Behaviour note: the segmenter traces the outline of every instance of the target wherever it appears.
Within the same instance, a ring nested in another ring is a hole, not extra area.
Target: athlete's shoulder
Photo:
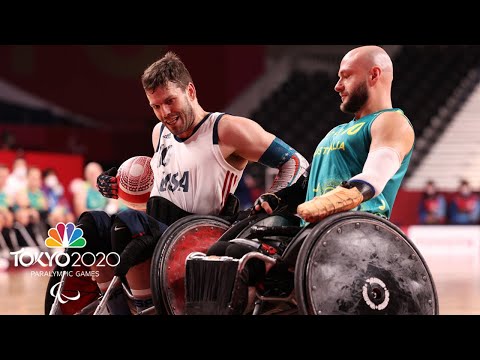
[[[385,112],[385,114],[389,114],[386,116],[390,116],[392,118],[404,119],[408,120],[408,118],[405,114],[403,110],[399,108],[394,108],[390,111]]]
[[[226,113],[217,113],[217,117],[215,118],[221,118],[221,122],[226,123],[232,123],[246,121],[251,120],[244,117],[239,116]]]
[[[256,129],[259,125],[254,121],[250,119],[245,117],[228,114],[223,114],[218,124],[219,135],[229,133],[235,134],[242,133],[245,131],[256,131],[251,129],[255,128]]]
[[[163,124],[160,122],[158,123],[157,123],[153,129],[152,133],[152,137],[155,136],[157,136],[158,137],[160,133],[160,130]]]
[[[387,125],[385,126],[398,126],[404,124],[410,124],[410,122],[408,118],[401,109],[396,108],[389,111],[385,111],[379,114],[378,115],[375,120],[375,123]]]
[[[258,160],[259,158],[272,142],[274,140],[275,136],[267,131],[259,124],[253,120],[242,116],[226,115],[225,120],[224,118],[219,122],[218,129],[219,144],[223,147],[224,150],[231,154],[234,153],[239,157],[249,160]],[[255,156],[251,154],[255,152]]]
[[[399,108],[395,108],[393,112],[399,118],[403,118],[409,125],[413,130],[413,126],[409,118],[404,112],[403,110]]]
[[[407,117],[402,112],[394,111],[388,111],[381,113],[373,123],[371,128],[372,142],[375,137],[376,142],[388,144],[398,144],[401,148],[401,152],[404,154],[408,153],[411,149],[414,143],[415,135],[413,127]]]
[[[159,140],[161,129],[163,125],[160,121],[159,123],[156,124],[152,132],[152,145],[154,149],[155,150],[156,150],[159,142]]]

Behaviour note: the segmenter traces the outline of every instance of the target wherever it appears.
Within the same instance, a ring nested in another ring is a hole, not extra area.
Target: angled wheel
[[[438,299],[433,279],[425,260],[410,239],[396,226],[387,220],[373,214],[362,212],[347,212],[334,215],[317,224],[309,225],[312,229],[300,249],[296,263],[295,280],[295,291],[300,313],[305,314],[438,314]]]
[[[152,260],[151,277],[151,285],[154,305],[158,314],[166,314],[175,315],[184,314],[185,304],[185,287],[184,282],[186,257],[191,253],[196,251],[206,253],[208,249],[230,226],[229,222],[218,217],[205,215],[191,215],[178,220],[169,227],[162,236],[157,245],[153,254]]]

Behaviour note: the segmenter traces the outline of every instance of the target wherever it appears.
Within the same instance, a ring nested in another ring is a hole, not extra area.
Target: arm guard
[[[335,189],[302,204],[298,206],[297,213],[306,221],[312,223],[317,222],[330,215],[340,212],[347,211],[353,209],[363,202],[372,198],[375,192],[372,186],[367,182],[355,180],[345,181],[340,185],[335,188]]]
[[[275,192],[279,190],[283,189],[295,183],[303,173],[309,165],[308,161],[299,153],[295,152],[285,163],[278,167],[279,171],[274,180],[268,192]]]
[[[297,181],[309,164],[307,160],[299,153],[294,149],[280,139],[276,137],[258,161],[260,163],[266,166],[279,169],[279,172],[275,178],[272,185],[268,191],[270,194],[291,185]]]
[[[370,151],[364,165],[362,173],[359,174],[351,178],[350,181],[356,180],[357,181],[362,181],[368,183],[374,190],[374,196],[378,196],[383,190],[388,181],[393,177],[400,167],[402,159],[400,154],[396,149],[389,147],[381,147]]]

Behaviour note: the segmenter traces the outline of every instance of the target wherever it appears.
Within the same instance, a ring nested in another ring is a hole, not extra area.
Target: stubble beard
[[[367,102],[369,98],[368,90],[365,81],[350,93],[350,97],[347,102],[343,102],[340,106],[341,111],[345,113],[354,114],[358,112]]]
[[[195,116],[192,105],[188,102],[187,102],[181,112],[181,116],[183,119],[184,123],[181,129],[176,130],[174,131],[170,131],[175,135],[179,135],[191,130],[192,127],[195,121]]]

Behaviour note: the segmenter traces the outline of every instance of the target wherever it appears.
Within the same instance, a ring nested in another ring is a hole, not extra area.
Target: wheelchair
[[[195,215],[182,219],[184,223],[193,225],[184,230],[181,223],[171,225],[168,241],[161,242],[161,249],[152,265],[152,287],[157,313],[170,314],[225,314],[229,311],[212,310],[211,304],[216,302],[228,307],[228,301],[218,295],[227,292],[229,300],[234,298],[240,274],[247,262],[255,258],[272,266],[255,288],[254,308],[248,313],[253,315],[282,314],[317,315],[349,314],[356,315],[391,315],[395,314],[434,315],[439,313],[437,293],[431,273],[422,255],[410,239],[395,225],[380,216],[365,212],[351,211],[332,215],[318,223],[300,227],[298,218],[283,211],[278,211],[269,216],[263,213],[252,216],[233,225],[221,235],[217,241],[258,244],[258,250],[249,252],[239,259],[206,256],[204,251],[184,247],[194,243],[195,233],[218,227],[224,229],[219,220]],[[202,312],[202,301],[207,305]],[[186,302],[196,304],[186,307]]]
[[[136,315],[169,314],[183,313],[184,303],[184,291],[185,259],[192,250],[204,252],[230,227],[231,223],[221,218],[213,216],[198,216],[192,215],[179,219],[168,228],[158,241],[152,257],[151,283],[153,295],[154,306]],[[63,267],[56,266],[49,280],[45,294],[44,310],[46,315],[110,315],[106,303],[110,295],[110,291],[121,284],[134,314],[133,296],[125,280],[115,275],[109,288],[103,296],[96,283],[89,277],[75,275],[89,270],[83,266],[73,272],[69,266]]]
[[[254,309],[248,314],[257,315],[283,314],[318,315],[341,314],[403,314],[434,315],[439,313],[438,298],[433,278],[423,257],[411,240],[396,226],[387,220],[369,213],[352,211],[332,215],[318,223],[301,227],[299,218],[281,210],[270,215],[259,213],[232,224],[220,217],[204,215],[189,215],[173,223],[158,241],[152,257],[151,282],[154,307],[141,313],[169,315],[198,314],[185,304],[189,301],[189,293],[201,294],[199,298],[214,302],[218,300],[215,295],[226,289],[229,300],[234,297],[239,276],[247,262],[257,258],[272,267],[255,287]],[[106,307],[109,291],[102,297],[95,282],[87,279],[55,275],[51,277],[46,293],[45,314],[108,314]],[[259,248],[238,259],[205,256],[207,249],[217,241],[257,243]],[[52,288],[67,298],[76,297],[75,301],[61,301],[62,295],[54,297]],[[132,299],[128,286],[123,284],[127,297]],[[122,280],[115,276],[113,283],[118,284]],[[211,309],[204,314],[216,314]],[[209,277],[213,272],[216,282]]]

